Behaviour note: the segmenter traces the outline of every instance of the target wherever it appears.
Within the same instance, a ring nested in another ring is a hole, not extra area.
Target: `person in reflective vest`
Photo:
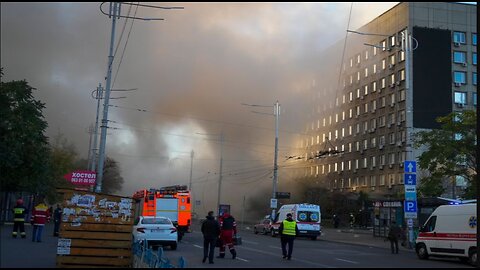
[[[293,214],[289,213],[285,216],[287,217],[280,225],[279,229],[279,233],[281,236],[281,245],[282,249],[283,259],[291,260],[291,257],[293,249],[293,245],[295,237],[298,233],[298,228],[296,223],[297,222],[292,219],[292,215]],[[288,252],[287,254],[287,249],[286,247],[288,243]]]
[[[50,221],[50,214],[47,206],[43,201],[37,205],[33,210],[31,218],[31,224],[33,225],[32,242],[41,242],[41,237],[43,229],[46,223]]]
[[[16,206],[12,209],[14,216],[14,223],[12,235],[14,239],[15,237],[16,239],[19,229],[20,231],[21,238],[26,238],[25,228],[24,224],[25,220],[25,216],[28,211],[24,205],[23,206],[23,201],[22,199],[18,199],[16,203]]]
[[[233,242],[233,238],[237,232],[236,223],[234,217],[229,214],[228,212],[224,212],[222,216],[219,218],[220,228],[221,229],[220,234],[220,239],[219,239],[221,243],[219,256],[216,258],[224,258],[225,254],[226,246],[228,246],[229,250],[232,255],[232,259],[235,259],[237,254]]]

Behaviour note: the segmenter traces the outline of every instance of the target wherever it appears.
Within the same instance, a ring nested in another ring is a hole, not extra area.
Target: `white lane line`
[[[254,242],[245,240],[242,241],[246,243],[258,245],[259,243],[258,242]]]
[[[250,262],[248,260],[238,257],[236,257],[236,259],[247,262]]]
[[[201,246],[193,244],[195,245],[192,245],[198,248],[204,248]]]
[[[276,249],[281,249],[281,247],[275,246],[271,246],[271,245],[268,247]]]
[[[354,264],[358,264],[358,262],[346,260],[337,258],[334,258],[337,260],[346,262]]]

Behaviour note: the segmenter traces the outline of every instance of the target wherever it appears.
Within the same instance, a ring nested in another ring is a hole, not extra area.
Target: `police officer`
[[[279,232],[281,236],[281,243],[282,249],[283,259],[291,260],[291,257],[293,249],[293,245],[295,237],[298,233],[298,228],[295,221],[292,218],[292,214],[288,213],[285,220],[281,223],[279,228]],[[288,254],[286,247],[288,243]]]
[[[14,217],[14,225],[12,234],[13,238],[17,237],[18,230],[20,230],[21,239],[22,238],[26,238],[25,227],[24,228],[25,216],[27,212],[28,212],[26,208],[23,204],[23,200],[21,198],[17,200],[16,205],[13,209]]]

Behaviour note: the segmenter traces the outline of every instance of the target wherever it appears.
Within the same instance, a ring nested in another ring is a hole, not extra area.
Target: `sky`
[[[303,135],[308,98],[322,68],[338,68],[320,58],[323,51],[337,44],[345,35],[352,3],[166,3],[148,3],[159,6],[181,6],[185,9],[170,10],[123,6],[122,15],[163,18],[163,21],[119,20],[115,31],[117,52],[113,64],[114,89],[138,89],[130,92],[112,92],[111,97],[126,97],[110,100],[106,154],[119,162],[122,176],[125,180],[121,195],[130,195],[137,189],[189,183],[191,163],[190,154],[194,150],[192,188],[195,199],[201,201],[198,211],[206,213],[216,203],[220,157],[223,158],[222,203],[239,204],[261,192],[271,193],[275,130],[273,107],[247,107],[241,103],[273,106],[277,100],[281,106],[279,129],[279,164],[287,164],[285,156],[302,154],[296,143]],[[1,65],[4,69],[5,81],[26,79],[36,90],[33,96],[45,103],[44,116],[48,123],[47,136],[63,135],[75,145],[80,156],[87,159],[90,136],[87,129],[95,122],[97,101],[90,96],[100,83],[105,86],[108,53],[111,33],[111,20],[100,12],[100,3],[7,3],[1,2]],[[368,3],[353,3],[349,29],[357,29],[394,6],[398,2]],[[279,189],[287,181],[280,170]],[[220,141],[220,133],[224,134],[223,152]]]

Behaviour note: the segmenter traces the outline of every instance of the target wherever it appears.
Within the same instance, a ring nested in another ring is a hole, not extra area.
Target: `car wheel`
[[[254,228],[254,234],[258,234],[258,232],[255,226]]]
[[[416,249],[416,251],[418,258],[423,259],[428,259],[429,255],[428,254],[427,248],[426,248],[425,244],[419,244]]]
[[[477,264],[477,253],[475,248],[471,248],[473,249],[470,249],[469,254],[469,262],[472,266],[476,266]]]
[[[170,245],[171,249],[172,250],[176,250],[177,248],[177,243],[173,243],[175,244]]]

